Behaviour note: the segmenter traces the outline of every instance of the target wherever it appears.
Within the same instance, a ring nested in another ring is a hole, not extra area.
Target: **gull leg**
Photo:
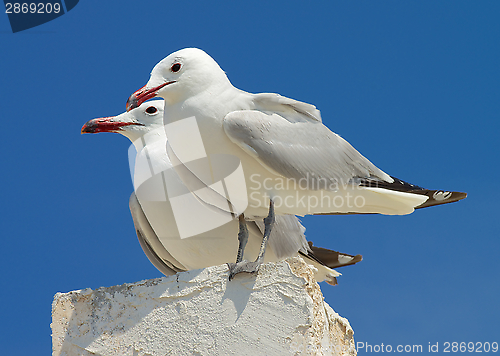
[[[246,222],[244,217],[244,213],[239,216],[239,231],[238,235],[239,245],[236,263],[238,263],[242,261],[245,247],[248,241],[248,231]]]
[[[242,272],[253,273],[257,272],[259,267],[263,261],[268,240],[273,227],[275,221],[274,204],[272,200],[270,200],[270,204],[268,216],[264,220],[265,227],[264,234],[261,246],[258,257],[254,262],[250,262],[245,260],[241,260],[243,252],[244,245],[242,249],[242,239],[240,239],[240,234],[242,234],[242,230],[241,215],[240,218],[240,233],[237,235],[240,240],[240,245],[237,258],[237,263],[232,263],[228,264],[229,268],[229,280],[233,279],[235,275]],[[248,239],[248,232],[246,229],[246,222],[244,228],[246,233],[246,237],[245,244]]]
[[[273,227],[275,222],[274,203],[271,199],[270,204],[268,216],[264,219],[265,229],[263,239],[258,257],[257,258],[256,262],[262,263],[267,245],[268,240]]]

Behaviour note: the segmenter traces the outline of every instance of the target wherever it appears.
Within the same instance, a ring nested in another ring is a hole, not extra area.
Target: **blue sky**
[[[274,92],[318,106],[325,124],[343,137],[380,168],[394,176],[426,188],[465,191],[470,197],[458,203],[425,209],[408,216],[305,216],[306,235],[315,245],[364,256],[364,262],[341,270],[338,286],[321,285],[327,302],[353,325],[356,341],[377,345],[431,344],[449,342],[500,342],[498,330],[500,285],[498,281],[500,242],[497,178],[500,174],[498,141],[500,104],[500,3],[493,1],[389,1],[273,2],[183,2],[121,1],[119,6],[83,0],[69,13],[38,27],[12,35],[6,14],[0,16],[2,120],[4,124],[2,144],[2,230],[0,266],[3,271],[0,335],[4,355],[48,354],[51,350],[50,311],[54,293],[113,285],[161,276],[141,251],[127,205],[132,188],[127,159],[128,139],[114,134],[80,135],[80,127],[89,119],[123,113],[128,96],[147,82],[151,68],[169,53],[185,47],[201,47],[216,59],[236,87],[251,92]]]

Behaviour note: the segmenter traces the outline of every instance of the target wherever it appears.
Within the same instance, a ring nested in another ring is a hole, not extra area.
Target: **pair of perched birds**
[[[230,280],[240,272],[256,272],[261,262],[272,262],[299,255],[316,267],[316,279],[334,285],[339,273],[332,269],[361,262],[361,255],[354,256],[316,247],[306,241],[304,234],[305,229],[295,215],[318,214],[360,214],[373,213],[399,215],[412,213],[414,209],[458,201],[466,197],[465,193],[423,189],[388,175],[365,158],[346,141],[322,124],[320,113],[315,106],[270,93],[252,94],[236,89],[216,62],[201,49],[188,48],[170,54],[156,65],[147,84],[128,98],[126,112],[117,116],[91,120],[83,126],[81,133],[116,132],[129,138],[137,151],[131,162],[135,190],[130,199],[130,208],[141,246],[152,263],[165,275],[187,270],[228,263]],[[164,99],[147,101],[155,97]]]

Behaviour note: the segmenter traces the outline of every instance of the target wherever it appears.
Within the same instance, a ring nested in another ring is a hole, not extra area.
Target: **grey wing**
[[[297,217],[293,215],[276,215],[275,220],[275,224],[271,232],[269,240],[269,244],[275,254],[280,260],[288,257],[295,256],[299,251],[307,255],[310,251],[309,246],[304,234],[305,228]],[[264,230],[264,224],[262,220],[256,220],[255,223],[263,235]]]
[[[186,270],[164,247],[159,240],[156,234],[152,228],[134,192],[131,196],[129,202],[129,206],[140,245],[151,263],[162,273],[167,276]]]
[[[356,177],[379,179],[388,182],[393,182],[392,178],[374,165],[357,151],[345,140],[331,131],[320,122],[304,119],[303,121],[289,120],[286,114],[266,111],[252,110],[232,111],[225,116],[223,125],[226,133],[231,140],[256,159],[270,171],[299,182],[306,179],[308,183],[308,189],[320,189],[337,190],[340,184],[347,184]]]
[[[320,112],[314,105],[298,101],[273,93],[262,93],[258,94],[254,94],[252,99],[256,109],[263,111],[275,112],[284,115],[289,121],[298,122],[305,121],[322,122],[321,116]]]

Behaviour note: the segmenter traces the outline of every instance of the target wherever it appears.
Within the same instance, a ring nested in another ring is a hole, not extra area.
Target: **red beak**
[[[91,120],[84,124],[81,130],[81,134],[88,133],[111,132],[117,132],[121,130],[121,127],[132,125],[139,125],[144,126],[143,124],[136,122],[123,122],[113,121],[114,117],[105,117],[103,118],[99,118]]]
[[[143,87],[138,90],[129,97],[126,104],[126,110],[127,112],[138,107],[144,102],[148,100],[157,96],[157,92],[165,86],[174,83],[175,81],[166,82],[156,87],[151,88]]]

